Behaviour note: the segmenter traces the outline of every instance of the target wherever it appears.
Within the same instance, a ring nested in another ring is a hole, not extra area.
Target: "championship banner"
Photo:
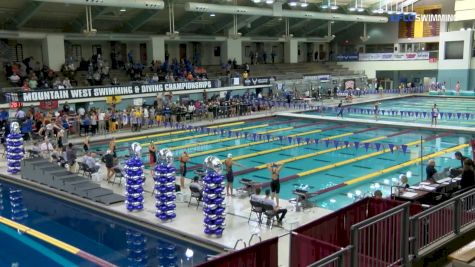
[[[417,53],[363,53],[359,54],[359,61],[391,61],[389,60],[396,61],[401,61],[422,60],[428,60],[430,59],[429,54],[429,52],[419,52]]]
[[[41,101],[64,100],[70,100],[86,98],[105,97],[131,95],[136,94],[157,93],[171,91],[206,89],[217,88],[218,82],[214,81],[179,82],[173,83],[143,84],[137,85],[112,86],[100,87],[73,88],[71,89],[46,90],[12,93],[8,93],[10,99],[18,99],[19,102],[34,102]]]

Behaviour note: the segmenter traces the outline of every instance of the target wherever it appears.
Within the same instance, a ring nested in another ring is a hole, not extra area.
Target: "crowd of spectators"
[[[29,57],[22,61],[9,63],[4,64],[4,72],[7,79],[12,87],[21,87],[25,91],[40,89],[52,88],[55,86],[66,86],[70,85],[69,81],[59,80],[56,72],[45,65],[42,65],[36,60],[32,57]]]

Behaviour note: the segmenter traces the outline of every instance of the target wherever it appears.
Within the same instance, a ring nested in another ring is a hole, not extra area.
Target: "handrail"
[[[421,212],[410,217],[410,220],[414,220],[420,218],[420,217],[424,217],[433,213],[434,212],[447,207],[454,203],[458,200],[474,194],[475,194],[475,188],[473,188],[473,189],[456,196],[430,208]]]
[[[352,245],[348,245],[347,247],[342,248],[338,251],[319,260],[307,266],[308,267],[320,267],[335,262],[337,259],[337,263],[331,266],[337,266],[339,267],[344,266],[343,259],[345,253],[349,253],[353,247]]]
[[[398,213],[411,205],[411,202],[406,202],[404,203],[399,205],[384,212],[367,219],[355,224],[351,226],[351,230],[358,228],[362,226],[367,226],[374,223],[386,218],[394,215]]]
[[[0,223],[32,236],[49,244],[60,249],[69,253],[77,256],[87,261],[99,266],[106,267],[110,267],[117,266],[97,257],[82,250],[59,240],[52,237],[43,233],[28,227],[22,224],[15,222],[4,217],[0,216]]]
[[[236,250],[238,244],[241,242],[244,244],[244,248],[246,248],[247,247],[246,242],[242,239],[241,238],[237,240],[233,248],[233,250]]]
[[[259,242],[263,241],[262,240],[261,236],[256,233],[253,233],[250,238],[248,242],[248,246],[251,246],[251,242],[254,236],[258,237],[259,238]]]

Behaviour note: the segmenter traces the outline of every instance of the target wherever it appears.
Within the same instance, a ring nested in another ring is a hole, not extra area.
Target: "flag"
[[[364,143],[364,148],[365,146],[366,151],[368,151],[370,144],[371,143]]]
[[[424,112],[422,113],[424,118],[426,118],[427,114],[427,112]]]
[[[403,145],[401,146],[403,153],[406,153],[408,148],[408,146],[407,145]]]
[[[283,136],[280,136],[278,137],[281,143],[283,140]]]
[[[344,141],[345,146],[347,149],[349,145],[349,141]]]
[[[330,140],[326,139],[325,142],[326,147],[328,147],[330,142]]]
[[[290,143],[291,145],[292,141],[292,137],[287,137],[288,143]]]
[[[457,117],[459,120],[462,114],[459,112],[457,114],[456,112],[457,115]]]
[[[238,132],[235,132],[235,136],[238,137],[240,136],[240,132],[236,131]]]
[[[393,154],[394,151],[394,144],[388,144],[389,148]]]
[[[231,131],[228,131],[228,137],[231,137],[232,133]]]
[[[450,120],[453,114],[451,113],[453,112],[448,112],[448,117]]]
[[[309,144],[310,142],[310,138],[306,137],[308,138],[305,138],[306,143]]]
[[[379,151],[381,147],[381,143],[375,143],[376,150]]]
[[[301,138],[299,137],[297,137],[296,140],[299,145],[301,142]]]
[[[334,144],[335,148],[337,148],[340,142],[338,140],[334,140]]]
[[[224,134],[224,130],[222,129],[219,131],[221,132],[221,136],[225,135]]]
[[[415,113],[416,118],[417,117],[419,117],[419,112],[417,110]]]
[[[319,139],[314,139],[315,144],[318,145],[319,143]]]
[[[358,149],[360,144],[360,142],[354,142],[355,149]]]
[[[470,118],[470,114],[468,113],[466,113],[464,114],[466,119],[468,120]]]
[[[249,133],[248,132],[244,132],[244,137],[247,139]]]
[[[267,141],[270,141],[271,137],[271,135],[269,134],[266,135]]]
[[[211,130],[210,128],[206,128],[207,133],[209,134]]]

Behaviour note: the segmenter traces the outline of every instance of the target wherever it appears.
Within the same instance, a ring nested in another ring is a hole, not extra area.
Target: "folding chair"
[[[262,203],[251,199],[250,201],[251,207],[250,216],[249,214],[248,222],[248,224],[251,219],[252,214],[255,213],[257,217],[259,225],[262,223],[263,205]]]
[[[192,201],[192,199],[196,199],[197,203],[197,210],[202,199],[202,193],[198,188],[190,186],[191,195],[190,198],[188,205],[188,207],[189,207]]]

